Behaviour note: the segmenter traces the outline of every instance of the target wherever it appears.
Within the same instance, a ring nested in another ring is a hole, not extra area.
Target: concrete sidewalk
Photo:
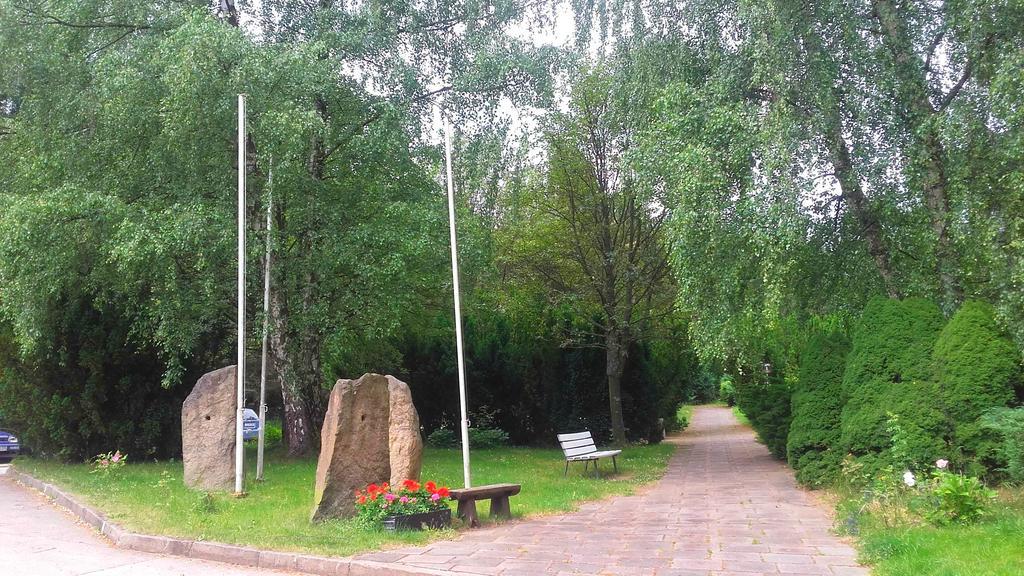
[[[131,551],[114,547],[110,542],[60,508],[56,507],[45,496],[16,484],[6,474],[5,465],[0,470],[0,574],[8,576],[282,576],[289,573],[263,569],[247,568],[193,559]]]

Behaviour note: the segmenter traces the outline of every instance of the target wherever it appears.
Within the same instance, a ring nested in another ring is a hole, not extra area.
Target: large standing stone
[[[184,483],[191,488],[214,491],[234,489],[234,464],[237,391],[235,366],[229,366],[203,375],[183,403],[181,415]]]
[[[339,380],[331,393],[321,435],[321,450],[318,462],[315,484],[313,522],[335,517],[349,517],[355,515],[354,492],[370,483],[379,483],[390,480],[389,424],[390,416],[389,383],[386,377],[375,374],[367,374],[357,380]]]
[[[404,479],[419,479],[421,470],[423,442],[420,433],[420,423],[417,412],[412,400],[411,392],[407,384],[390,375],[386,377],[389,384],[390,406],[389,448],[391,472],[390,481],[392,485],[397,485]]]

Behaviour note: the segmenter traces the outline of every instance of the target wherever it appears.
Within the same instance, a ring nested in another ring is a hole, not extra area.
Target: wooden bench
[[[471,528],[479,525],[476,507],[476,500],[490,499],[490,517],[507,519],[511,517],[509,498],[519,493],[522,485],[516,484],[495,484],[476,487],[450,490],[450,499],[458,501],[457,516],[470,524]]]
[[[585,473],[589,468],[589,463],[593,460],[596,474],[600,478],[597,462],[601,458],[612,457],[615,472],[617,472],[617,466],[616,457],[621,454],[621,450],[610,450],[598,451],[590,431],[576,433],[560,434],[557,437],[563,451],[566,462],[563,477],[567,476],[569,463],[575,461],[585,461]]]

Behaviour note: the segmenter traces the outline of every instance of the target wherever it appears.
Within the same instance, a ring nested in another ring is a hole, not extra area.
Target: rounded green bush
[[[948,456],[945,439],[949,431],[932,365],[932,350],[944,323],[941,311],[934,303],[920,299],[896,300],[876,297],[868,303],[854,332],[852,346],[844,372],[842,389],[845,402],[842,410],[839,446],[844,453],[850,453],[870,466],[887,464],[891,439],[887,427],[890,413],[898,415],[905,434],[907,462],[892,463],[900,466],[919,467],[940,457]]]
[[[1018,353],[1011,340],[1003,334],[996,323],[994,309],[987,303],[969,300],[956,313],[940,334],[933,352],[933,359],[935,374],[946,413],[953,423],[953,442],[967,462],[973,461],[986,468],[994,466],[998,440],[997,435],[982,428],[978,420],[987,409],[1008,406],[1015,399],[1014,384],[1019,375]]]
[[[761,440],[773,455],[778,458],[786,458],[786,444],[791,419],[790,404],[791,391],[780,373],[756,377],[749,376],[737,378],[734,382],[736,390],[736,403],[748,419]]]
[[[839,472],[843,454],[838,447],[840,435],[840,420],[843,406],[842,395],[843,375],[846,357],[849,350],[849,342],[842,334],[824,334],[818,333],[810,338],[801,355],[798,377],[792,396],[792,416],[787,443],[787,456],[789,463],[796,471],[797,480],[811,486],[820,486],[834,479]]]

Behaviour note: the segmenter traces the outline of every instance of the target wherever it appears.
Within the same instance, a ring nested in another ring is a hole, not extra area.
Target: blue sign
[[[243,412],[243,436],[244,440],[248,440],[257,439],[260,427],[260,422],[257,414],[254,410],[246,408]]]

